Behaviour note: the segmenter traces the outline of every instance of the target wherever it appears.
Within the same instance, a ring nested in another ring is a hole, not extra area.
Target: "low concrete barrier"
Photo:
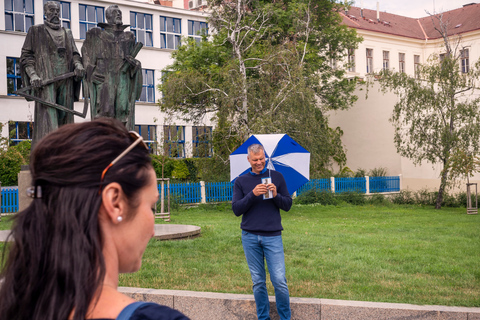
[[[457,320],[480,320],[480,308],[433,306],[426,306],[405,304],[368,302],[305,298],[291,298],[292,320],[365,320],[388,319]],[[174,308],[182,312],[193,320],[234,320],[241,319],[252,320],[257,319],[253,295],[201,292],[174,290],[166,290],[120,287],[119,290],[137,300],[154,302]],[[271,314],[271,320],[279,320],[275,307],[274,298],[270,296]]]

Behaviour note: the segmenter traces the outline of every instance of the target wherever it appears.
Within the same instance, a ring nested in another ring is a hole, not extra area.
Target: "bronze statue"
[[[92,119],[100,117],[111,117],[120,120],[130,130],[134,130],[135,122],[134,116],[135,110],[135,101],[139,99],[142,89],[142,74],[140,61],[134,59],[142,47],[142,43],[135,43],[135,37],[132,31],[123,31],[129,26],[123,24],[121,11],[117,5],[110,5],[106,11],[106,18],[108,23],[98,23],[98,27],[93,28],[88,31],[82,49],[82,54],[86,72],[86,77]]]
[[[75,44],[71,31],[62,27],[59,16],[60,6],[57,2],[49,1],[44,4],[45,20],[43,25],[35,25],[29,28],[22,50],[20,61],[23,89],[22,95],[27,97],[27,100],[35,100],[34,125],[32,147],[43,137],[62,125],[73,122],[74,107],[74,101],[78,101],[81,82],[85,72],[79,52]]]

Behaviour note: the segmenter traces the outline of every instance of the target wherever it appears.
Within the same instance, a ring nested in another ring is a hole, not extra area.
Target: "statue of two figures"
[[[45,18],[44,24],[32,26],[28,31],[22,50],[20,61],[23,88],[16,92],[30,101],[35,101],[34,125],[32,149],[41,138],[65,124],[73,122],[73,116],[86,117],[89,100],[92,119],[99,117],[111,117],[120,120],[130,130],[134,130],[135,120],[135,102],[140,96],[142,88],[142,77],[141,64],[135,57],[142,47],[142,43],[136,43],[134,33],[124,30],[129,26],[123,24],[121,11],[117,5],[110,5],[106,11],[106,23],[99,23],[97,27],[90,29],[87,33],[81,56],[75,44],[71,31],[62,27],[60,17],[60,7],[57,2],[49,1],[44,4]],[[79,101],[80,85],[83,79],[84,111],[80,112],[74,110],[74,101]]]

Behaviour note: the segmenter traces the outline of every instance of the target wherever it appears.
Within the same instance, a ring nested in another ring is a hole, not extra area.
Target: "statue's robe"
[[[142,89],[142,76],[141,65],[138,61],[135,67],[128,64],[124,58],[128,55],[132,55],[135,44],[135,37],[132,31],[123,31],[128,25],[112,25],[104,23],[98,23],[103,30],[98,27],[90,29],[87,33],[85,41],[82,47],[82,54],[87,80],[92,119],[100,117],[109,117],[118,119],[130,130],[134,130],[135,122],[135,101],[139,99]]]

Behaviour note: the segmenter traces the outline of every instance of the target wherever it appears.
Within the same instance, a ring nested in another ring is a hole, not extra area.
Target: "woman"
[[[149,240],[154,234],[154,217],[152,210],[158,198],[156,178],[146,146],[141,137],[128,132],[120,122],[108,118],[85,123],[66,125],[42,139],[33,151],[31,159],[32,186],[28,194],[34,198],[30,206],[16,216],[12,231],[13,243],[9,249],[9,255],[2,274],[2,283],[0,291],[0,318],[5,319],[115,319],[133,300],[117,291],[119,273],[134,272],[140,268],[142,256]],[[189,319],[177,311],[155,304],[144,304],[134,311],[131,319]]]

